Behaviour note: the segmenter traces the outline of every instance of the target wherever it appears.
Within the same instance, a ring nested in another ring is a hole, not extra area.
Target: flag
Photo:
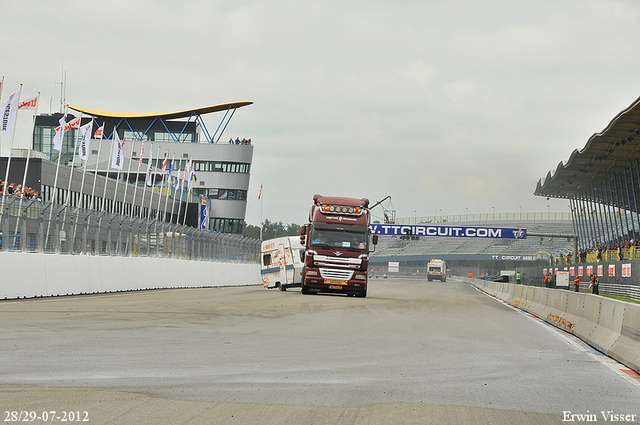
[[[175,160],[173,157],[172,160],[170,164],[169,171],[169,175],[171,175],[174,168],[174,164]]]
[[[207,199],[205,196],[201,196],[200,211],[200,221],[199,228],[202,229],[206,229],[208,228],[208,224],[209,212]]]
[[[28,99],[19,103],[18,109],[33,110],[35,110],[37,102],[38,97],[33,97],[35,98]]]
[[[141,147],[141,150],[139,162],[139,167],[142,163],[144,151],[144,140]]]
[[[263,184],[261,182],[261,185],[259,193],[258,200],[260,200],[262,195],[263,188]]]
[[[13,133],[18,108],[19,98],[20,91],[17,91],[11,95],[3,105],[1,115],[0,134],[5,135],[12,135]]]
[[[185,164],[185,168],[181,176],[178,180],[178,182],[176,188],[177,190],[178,186],[181,190],[183,186],[182,183],[187,180],[187,174],[189,173],[191,160],[190,160]]]
[[[195,172],[193,171],[191,171],[191,175],[190,176],[188,185],[188,189],[191,190],[192,186],[193,183],[197,182],[197,178]]]
[[[168,158],[166,153],[165,155],[162,168],[161,170],[161,174],[164,174],[166,167],[168,159]]]
[[[114,128],[113,137],[113,153],[112,157],[111,168],[115,169],[122,170],[123,166],[123,150],[124,142],[120,141],[117,131]]]
[[[61,120],[60,122],[60,126],[56,127],[54,131],[59,131],[61,127],[64,127],[65,132],[70,130],[80,125],[80,118],[76,118],[64,124]],[[66,113],[65,116],[66,118]]]
[[[56,133],[53,139],[53,148],[61,153],[66,123],[66,114],[59,120],[60,126],[56,128]]]
[[[96,131],[94,135],[94,138],[102,140],[101,139],[103,138],[104,128],[104,123],[103,126],[99,127]]]
[[[82,134],[82,140],[79,149],[78,155],[81,159],[86,161],[88,157],[87,153],[89,148],[89,144],[91,137],[93,124],[93,120],[91,120],[86,124],[80,127]]]
[[[146,178],[146,185],[148,186],[152,186],[153,184],[153,180],[152,182],[153,177],[152,168],[152,149],[150,149],[149,156],[149,165]]]

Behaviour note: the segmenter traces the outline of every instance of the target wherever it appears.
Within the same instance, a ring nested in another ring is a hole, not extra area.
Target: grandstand
[[[434,257],[443,258],[449,260],[492,260],[496,256],[534,256],[538,253],[545,253],[542,258],[565,256],[574,249],[573,241],[564,237],[548,237],[530,236],[525,239],[497,239],[481,238],[447,237],[389,236],[381,235],[376,250],[372,255],[371,262],[392,261],[424,261]],[[526,229],[528,233],[559,235],[573,234],[573,224],[571,220],[541,220],[517,221],[501,220],[499,221],[475,221],[465,222],[463,226],[472,226],[496,228],[521,228]]]

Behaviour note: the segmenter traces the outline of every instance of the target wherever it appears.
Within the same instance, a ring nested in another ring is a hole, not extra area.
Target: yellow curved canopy
[[[235,109],[253,104],[253,102],[248,101],[246,102],[237,102],[211,106],[187,110],[171,112],[157,113],[129,113],[111,112],[99,111],[76,107],[69,105],[65,105],[72,109],[87,115],[98,117],[104,117],[130,119],[143,118],[154,118],[171,119],[188,118],[194,114],[201,115],[215,112],[224,111],[230,109]]]

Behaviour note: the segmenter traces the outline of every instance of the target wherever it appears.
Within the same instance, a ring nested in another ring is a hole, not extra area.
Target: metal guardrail
[[[132,217],[34,200],[23,200],[14,196],[7,196],[1,201],[4,206],[0,212],[0,251],[34,252],[81,255],[139,256],[225,262],[248,263],[258,263],[260,256],[260,241],[256,239],[246,238],[241,235],[220,233],[147,218]]]

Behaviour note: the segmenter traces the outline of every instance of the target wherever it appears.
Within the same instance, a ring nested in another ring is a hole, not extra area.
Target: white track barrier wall
[[[628,303],[590,294],[538,287],[492,282],[474,279],[471,283],[478,288],[492,295],[534,315],[558,327],[575,335],[593,347],[640,373],[640,304]]]
[[[254,285],[260,284],[260,265],[252,263],[228,263],[140,257],[59,255],[47,254],[0,252],[0,299],[30,298],[34,297],[81,294],[168,288],[185,288]]]

